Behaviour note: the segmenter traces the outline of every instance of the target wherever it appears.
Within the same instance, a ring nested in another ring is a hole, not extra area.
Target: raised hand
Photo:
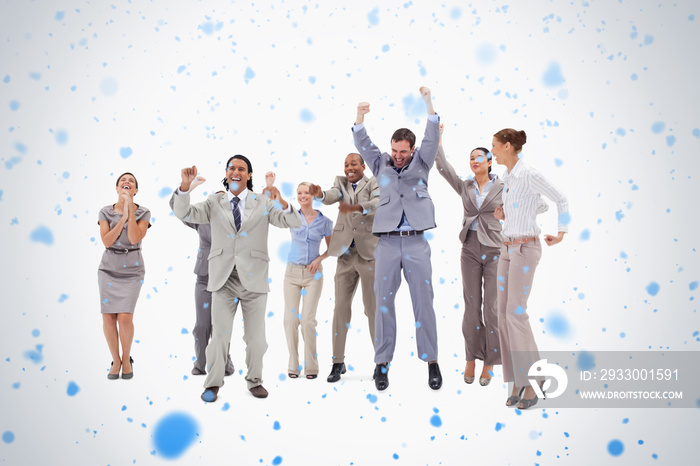
[[[206,182],[206,179],[204,177],[200,176],[196,176],[194,180],[191,182],[190,187],[190,191],[194,190],[196,187]]]
[[[180,190],[184,192],[185,191],[189,191],[191,183],[193,182],[197,175],[197,169],[195,165],[190,168],[183,168],[181,171],[181,181]]]
[[[357,111],[357,116],[355,124],[358,125],[364,122],[364,115],[366,115],[370,110],[370,104],[367,102],[361,102],[358,104]]]
[[[273,187],[274,183],[275,183],[276,177],[275,173],[271,171],[268,171],[265,175],[266,187],[269,188]]]
[[[309,188],[309,194],[316,198],[320,198],[323,196],[323,192],[320,186],[318,185],[312,184]]]
[[[544,238],[545,242],[548,246],[552,246],[562,241],[565,233],[563,232],[559,232],[557,236],[548,235],[544,235]]]
[[[419,90],[420,93],[427,106],[428,114],[432,115],[435,114],[434,108],[433,108],[431,92],[429,88],[424,86],[422,86]]]

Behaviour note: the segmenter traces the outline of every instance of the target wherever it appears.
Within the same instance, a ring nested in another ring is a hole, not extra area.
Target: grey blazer
[[[366,260],[374,260],[374,250],[378,242],[378,238],[372,234],[373,223],[377,205],[379,201],[379,188],[375,178],[364,175],[362,179],[358,181],[356,189],[352,190],[352,185],[345,176],[337,176],[331,189],[324,191],[323,204],[328,205],[341,201],[355,205],[361,205],[365,212],[339,213],[334,228],[329,247],[329,255],[339,256],[346,252],[354,240],[359,256]]]
[[[364,127],[353,133],[355,145],[358,150],[377,179],[380,190],[380,198],[373,226],[373,233],[378,234],[395,230],[399,225],[404,212],[413,230],[422,231],[436,227],[434,205],[428,191],[428,176],[436,157],[439,140],[439,123],[428,120],[421,146],[416,149],[409,164],[398,173],[394,168],[392,159],[388,153],[383,153],[373,144]]]
[[[211,228],[210,224],[198,224],[182,221],[185,225],[197,231],[199,238],[199,246],[195,263],[194,272],[196,275],[205,277],[208,276],[208,263],[207,258],[210,253],[211,247]],[[169,201],[170,208],[173,209],[175,197],[178,195],[174,192]]]
[[[452,165],[447,161],[442,147],[439,146],[436,161],[436,165],[440,174],[461,197],[463,202],[464,210],[462,229],[458,235],[461,242],[466,242],[469,227],[474,220],[478,219],[477,233],[479,242],[484,245],[492,247],[500,247],[503,242],[503,238],[501,234],[501,224],[494,216],[495,208],[502,205],[503,181],[496,177],[494,181],[494,185],[487,194],[482,204],[481,208],[477,208],[475,180],[463,180],[459,178]]]
[[[204,201],[191,206],[189,193],[175,195],[173,212],[181,220],[196,224],[211,223],[211,252],[208,256],[209,268],[208,290],[214,292],[224,286],[235,266],[242,285],[249,291],[260,293],[269,293],[268,276],[269,267],[268,244],[268,232],[270,224],[280,228],[293,228],[301,226],[301,218],[297,210],[293,208],[286,214],[276,202],[263,195],[249,191],[246,200],[246,207],[240,231],[236,230],[232,209],[225,193],[214,193]]]

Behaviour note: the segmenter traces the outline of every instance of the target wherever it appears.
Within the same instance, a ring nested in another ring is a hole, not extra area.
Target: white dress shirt
[[[558,212],[558,232],[568,232],[569,214],[568,204],[564,195],[536,170],[519,160],[510,172],[506,172],[503,177],[504,187],[502,196],[505,219],[502,233],[505,237],[512,238],[531,237],[540,235],[540,230],[536,223],[536,217],[541,200],[540,196],[544,195],[556,204]]]

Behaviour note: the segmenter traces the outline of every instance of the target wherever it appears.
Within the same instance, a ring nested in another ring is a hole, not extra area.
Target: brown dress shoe
[[[258,385],[253,387],[249,389],[253,396],[257,398],[265,398],[268,396],[268,392],[262,385]]]
[[[212,402],[216,401],[219,389],[219,387],[207,387],[201,396],[201,399],[206,402]]]

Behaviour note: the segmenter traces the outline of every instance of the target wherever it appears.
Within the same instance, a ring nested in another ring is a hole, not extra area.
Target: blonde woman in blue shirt
[[[321,262],[327,258],[329,245],[333,227],[333,222],[318,210],[313,209],[313,197],[310,193],[311,183],[301,182],[297,189],[297,199],[301,207],[300,211],[303,226],[291,229],[292,243],[288,258],[288,262],[284,280],[284,292],[285,310],[283,322],[289,351],[288,376],[297,379],[303,367],[306,379],[316,379],[319,370],[316,346],[316,312],[323,285],[323,276]],[[300,324],[302,337],[304,341],[304,364],[300,366],[298,349]],[[326,251],[319,255],[321,241],[325,239]],[[269,184],[274,178],[274,174],[269,173],[266,177]],[[303,296],[302,308],[298,307]]]

